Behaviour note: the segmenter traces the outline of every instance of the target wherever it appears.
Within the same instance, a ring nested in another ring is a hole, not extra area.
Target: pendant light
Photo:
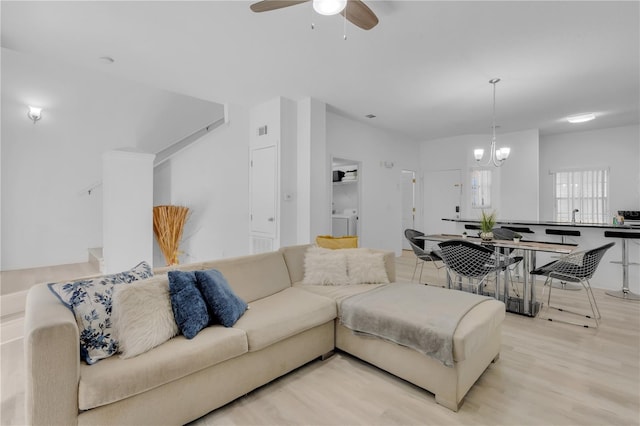
[[[493,111],[492,134],[492,138],[490,148],[490,158],[483,164],[480,166],[488,166],[492,164],[496,167],[500,167],[509,156],[510,152],[510,147],[503,147],[499,149],[496,149],[496,119],[495,109],[496,101],[495,103],[496,84],[501,80],[498,78],[494,78],[488,82],[493,85]],[[485,149],[479,148],[474,150],[474,157],[479,164],[483,157]]]

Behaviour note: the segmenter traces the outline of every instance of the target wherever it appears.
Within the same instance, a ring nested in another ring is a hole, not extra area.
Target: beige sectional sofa
[[[249,303],[249,308],[233,327],[210,326],[189,341],[180,335],[136,357],[125,359],[113,356],[90,366],[79,360],[79,332],[73,314],[42,284],[31,288],[27,300],[25,327],[26,417],[29,424],[138,424],[185,424],[304,364],[337,348],[378,366],[435,394],[436,401],[455,411],[468,390],[500,351],[500,325],[504,316],[504,304],[492,301],[480,304],[465,316],[454,334],[454,367],[450,368],[413,350],[382,340],[358,336],[339,324],[338,309],[340,301],[350,295],[368,291],[376,285],[326,286],[305,286],[301,284],[304,274],[304,257],[308,246],[286,247],[276,252],[181,266],[180,270],[218,269],[222,272],[237,295]],[[390,282],[395,282],[395,261],[393,253],[385,253],[385,265]],[[158,269],[156,275],[167,271]]]

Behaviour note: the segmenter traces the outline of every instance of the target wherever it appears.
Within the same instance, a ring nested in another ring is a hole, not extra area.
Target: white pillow
[[[112,317],[115,335],[122,358],[131,358],[143,353],[163,343],[178,334],[178,327],[174,318],[169,292],[169,282],[166,273],[150,279],[139,281],[127,286],[115,286],[112,301]]]
[[[316,247],[310,247],[306,252],[304,261],[305,269],[303,284],[308,285],[345,285],[349,284],[349,278],[347,274],[347,262],[345,253],[340,250],[333,250]]]
[[[347,255],[347,266],[349,278],[352,284],[366,284],[389,283],[389,281],[385,266],[384,257],[384,253],[378,253],[366,251],[351,251]]]

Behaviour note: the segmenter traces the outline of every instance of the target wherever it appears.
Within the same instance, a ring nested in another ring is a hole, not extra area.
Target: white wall
[[[363,190],[361,246],[374,247],[401,252],[402,242],[401,203],[401,169],[419,170],[417,144],[402,136],[383,131],[326,111],[323,103],[308,99],[298,103],[298,144],[295,152],[298,159],[297,174],[309,175],[309,179],[302,185],[296,185],[297,213],[314,210],[310,218],[298,216],[296,226],[298,243],[310,242],[318,233],[331,233],[331,165],[328,159],[331,155],[360,161]],[[185,205],[194,210],[185,230],[182,263],[248,254],[249,223],[248,166],[249,134],[249,110],[239,106],[230,106],[230,124],[217,129],[156,170],[154,194],[155,204],[160,202]],[[394,169],[387,169],[379,164],[389,159],[395,163]],[[325,117],[327,147],[310,142],[323,141]],[[309,219],[308,228],[303,223]]]
[[[229,123],[216,129],[202,138],[160,167],[156,168],[154,191],[154,204],[172,204],[188,206],[192,211],[185,227],[181,248],[184,253],[180,258],[180,263],[187,263],[249,254],[249,199],[248,195],[249,183],[248,159],[249,155],[249,110],[241,106],[232,103],[229,107]],[[154,256],[157,266],[162,265],[163,259],[156,246]]]
[[[138,152],[119,150],[103,153],[103,236],[103,252],[104,260],[102,273],[111,274],[130,269],[140,262],[145,261],[151,265],[153,260],[153,215],[151,214],[153,206],[153,162],[156,155]]]
[[[500,219],[515,219],[538,220],[538,130],[535,129],[497,135],[497,147],[508,146],[512,149],[507,161],[499,168],[489,167],[492,171],[492,210],[496,210]],[[485,156],[481,162],[485,162],[489,153],[490,135],[462,135],[453,137],[423,142],[420,145],[420,163],[422,171],[439,171],[459,169],[462,174],[462,193],[461,218],[475,219],[480,217],[480,210],[471,208],[470,171],[478,165],[473,156],[473,149],[478,148],[485,148]]]
[[[282,246],[294,245],[297,241],[297,204],[295,200],[295,195],[297,188],[297,106],[294,101],[282,97],[278,97],[271,100],[252,107],[250,111],[249,141],[251,149],[274,146],[277,152],[275,200],[275,227],[273,235],[265,235],[260,232],[253,233],[254,229],[252,227],[252,236],[261,240],[265,238],[273,240],[272,248],[276,249]],[[259,135],[259,129],[266,126],[267,134]],[[252,210],[253,217],[255,221],[257,211]]]
[[[2,148],[1,162],[2,254],[0,270],[17,269],[87,261],[87,248],[102,246],[102,190],[99,186],[89,195],[85,189],[102,180],[102,152],[125,147],[138,147],[153,152],[196,130],[198,123],[209,124],[211,112],[219,112],[220,105],[160,90],[111,76],[107,73],[73,66],[47,58],[36,57],[2,48],[1,131]],[[28,104],[43,107],[42,119],[34,125],[26,116]]]
[[[359,216],[361,233],[359,237],[360,246],[390,250],[399,255],[402,250],[403,233],[402,224],[401,176],[402,169],[419,170],[417,143],[405,136],[385,131],[339,115],[329,111],[326,115],[327,123],[327,149],[330,156],[360,161],[359,177],[361,188],[361,202]],[[331,185],[330,166],[327,161],[326,185]],[[395,164],[391,169],[384,167],[380,162],[391,161]],[[329,202],[327,216],[331,214]]]
[[[87,261],[87,249],[102,245],[102,192],[100,187],[90,195],[80,190],[102,179],[101,155],[105,151],[120,147],[135,146],[132,127],[121,121],[116,105],[121,87],[100,75],[92,76],[80,70],[51,63],[2,49],[2,205],[2,269],[7,270]],[[27,104],[43,106],[42,119],[35,125],[26,118]],[[85,98],[84,93],[96,96]]]
[[[575,132],[541,137],[540,144],[540,220],[553,220],[553,178],[549,170],[596,167],[610,167],[610,199],[611,217],[619,210],[640,210],[640,142],[639,125],[596,130],[587,132]]]
[[[327,133],[326,104],[315,99],[307,98],[298,101],[297,140],[297,189],[296,193],[297,207],[297,244],[312,243],[317,235],[327,235],[331,233],[331,187],[326,183],[330,180],[330,163],[327,151]]]

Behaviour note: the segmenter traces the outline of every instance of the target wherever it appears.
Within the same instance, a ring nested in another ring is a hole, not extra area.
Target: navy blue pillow
[[[169,289],[173,313],[177,324],[181,332],[187,339],[191,339],[196,336],[198,332],[207,326],[209,322],[209,317],[206,305],[199,290],[196,285],[196,278],[194,272],[174,271],[168,271],[169,285]]]
[[[235,294],[220,271],[213,269],[205,271],[196,271],[195,273],[198,287],[209,309],[212,319],[226,327],[232,327],[247,309],[248,305]]]

